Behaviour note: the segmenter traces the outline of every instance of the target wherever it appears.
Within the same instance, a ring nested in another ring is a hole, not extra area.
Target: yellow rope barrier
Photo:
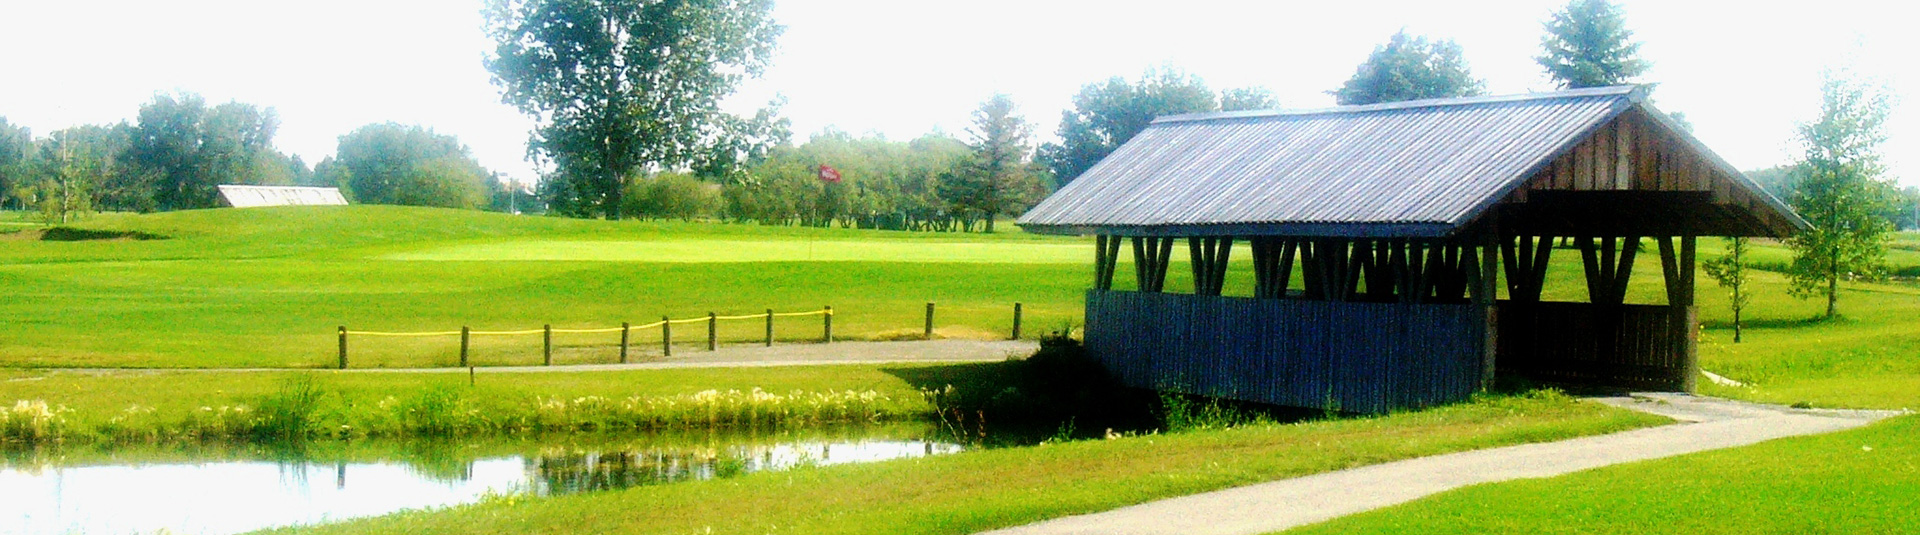
[[[541,329],[532,329],[530,330],[502,331],[470,331],[469,335],[513,336],[522,335],[542,334],[545,330]]]
[[[657,328],[667,323],[678,324],[685,324],[717,320],[736,320],[765,319],[769,314],[748,314],[729,316],[705,316],[683,319],[659,321],[627,327],[630,331]],[[348,330],[344,334],[364,336],[409,337],[452,336],[461,335],[460,331],[402,332],[356,331]],[[510,336],[544,334],[548,329],[530,329],[506,331],[466,331],[469,336]],[[624,328],[618,327],[611,328],[551,329],[552,333],[573,334],[591,334],[620,332]],[[828,310],[815,310],[806,312],[774,313],[773,317],[786,317],[819,316],[832,315]]]
[[[346,334],[353,335],[400,337],[448,336],[460,335],[461,331],[417,332],[386,332],[364,331],[346,331]]]
[[[552,333],[579,334],[614,333],[622,331],[622,327],[615,327],[611,328],[575,329],[562,329],[558,328],[552,329]],[[639,325],[633,328],[640,328]]]

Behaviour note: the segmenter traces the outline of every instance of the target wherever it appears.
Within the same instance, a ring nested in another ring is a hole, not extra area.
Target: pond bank
[[[724,431],[542,436],[459,440],[376,440],[270,444],[220,442],[116,447],[60,447],[0,451],[0,524],[11,526],[6,532],[27,535],[78,533],[126,533],[229,534],[276,526],[330,522],[413,509],[444,507],[480,501],[566,495],[730,477],[759,472],[961,452],[962,446],[938,439],[939,430],[927,423],[762,432]]]

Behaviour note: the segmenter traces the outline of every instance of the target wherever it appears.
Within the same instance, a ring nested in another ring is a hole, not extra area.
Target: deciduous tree
[[[1388,42],[1376,48],[1351,78],[1333,93],[1341,105],[1360,105],[1420,99],[1458,97],[1482,94],[1482,82],[1472,76],[1463,57],[1460,46],[1451,40],[1434,41],[1422,36],[1411,36],[1403,30],[1391,36]]]
[[[33,177],[37,174],[34,169],[35,145],[31,130],[23,126],[10,123],[5,117],[0,117],[0,209],[11,205],[24,208],[23,200],[19,195],[29,188]]]
[[[1733,237],[1725,240],[1726,252],[1720,258],[1706,262],[1702,266],[1708,275],[1716,281],[1718,285],[1729,290],[1729,307],[1733,317],[1734,343],[1740,343],[1742,339],[1742,313],[1751,296],[1744,291],[1748,280],[1745,262],[1750,240],[1744,237]]]
[[[1242,111],[1274,109],[1279,106],[1278,100],[1270,90],[1258,87],[1248,87],[1224,90],[1220,96],[1220,111]]]
[[[576,196],[553,203],[619,218],[624,181],[646,170],[677,170],[693,165],[704,144],[710,145],[715,132],[725,130],[717,104],[742,81],[763,71],[782,28],[771,21],[771,0],[494,0],[487,11],[488,31],[497,45],[486,63],[505,101],[538,120],[529,151],[556,165],[555,179],[568,183],[548,187],[548,191]]]
[[[1213,92],[1197,77],[1168,67],[1149,71],[1133,84],[1119,77],[1084,86],[1073,98],[1074,108],[1064,112],[1057,134],[1062,141],[1040,146],[1037,159],[1051,171],[1058,185],[1064,186],[1142,130],[1156,117],[1162,115],[1213,111],[1218,109]]]
[[[1805,152],[1793,169],[1797,184],[1790,204],[1811,226],[1786,240],[1795,255],[1788,269],[1794,295],[1803,297],[1824,296],[1827,302],[1826,318],[1837,316],[1838,283],[1845,277],[1875,277],[1883,270],[1887,237],[1893,226],[1884,215],[1894,186],[1882,177],[1884,169],[1878,147],[1887,139],[1884,127],[1892,105],[1887,95],[1856,81],[1830,74],[1823,85],[1821,113],[1818,119],[1800,126],[1799,133]]]
[[[357,203],[473,208],[485,207],[488,199],[487,182],[491,181],[491,174],[472,158],[468,149],[453,136],[439,134],[423,126],[381,123],[363,126],[340,137],[336,156],[323,162],[316,171],[322,179],[345,189]]]
[[[179,95],[157,95],[153,101],[141,106],[128,151],[129,163],[152,184],[154,204],[161,210],[204,208],[216,206],[218,184],[266,184],[273,177],[260,174],[260,159],[276,159],[282,157],[271,147],[279,122],[274,110],[236,102],[230,102],[209,108],[202,97],[191,93]]]

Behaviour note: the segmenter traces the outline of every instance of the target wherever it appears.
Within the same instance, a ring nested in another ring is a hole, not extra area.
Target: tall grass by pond
[[[817,391],[709,390],[683,395],[609,397],[594,395],[572,397],[540,396],[510,400],[483,398],[457,388],[439,386],[371,400],[347,396],[307,380],[295,380],[251,403],[205,405],[182,411],[133,404],[111,414],[81,413],[39,400],[21,400],[0,412],[0,440],[12,442],[87,441],[136,441],[240,438],[262,440],[380,437],[437,437],[544,432],[638,431],[728,428],[786,428],[917,419],[930,413],[920,399],[899,399],[873,390]]]

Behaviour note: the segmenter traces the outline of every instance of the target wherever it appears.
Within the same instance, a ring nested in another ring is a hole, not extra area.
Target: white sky
[[[1327,91],[1341,84],[1374,47],[1398,29],[1459,41],[1473,70],[1494,94],[1552,89],[1535,63],[1543,21],[1563,0],[1454,2],[1388,1],[1315,2],[1194,0],[1175,2],[988,0],[937,2],[888,0],[783,0],[775,16],[787,29],[771,69],[729,102],[736,111],[748,112],[779,93],[790,100],[784,111],[801,138],[827,127],[906,140],[937,128],[961,133],[973,108],[995,91],[1010,93],[1047,139],[1079,86],[1116,75],[1132,79],[1151,66],[1170,65],[1203,77],[1214,89],[1258,85],[1273,89],[1285,107],[1331,106]],[[78,124],[129,121],[156,92],[192,91],[216,102],[235,100],[276,108],[283,122],[275,144],[312,164],[334,152],[338,136],[364,124],[389,121],[424,125],[460,138],[486,166],[526,181],[535,174],[523,157],[530,121],[500,102],[480,59],[491,46],[482,33],[478,0],[343,0],[295,2],[248,0],[0,0],[0,115],[39,134]],[[1796,152],[1793,127],[1818,113],[1819,74],[1827,67],[1850,67],[1889,86],[1905,105],[1896,109],[1885,151],[1902,182],[1919,185],[1920,120],[1916,120],[1920,41],[1905,3],[1891,1],[1743,2],[1624,0],[1627,16],[1651,68],[1659,108],[1688,115],[1702,140],[1742,170],[1784,163]]]

